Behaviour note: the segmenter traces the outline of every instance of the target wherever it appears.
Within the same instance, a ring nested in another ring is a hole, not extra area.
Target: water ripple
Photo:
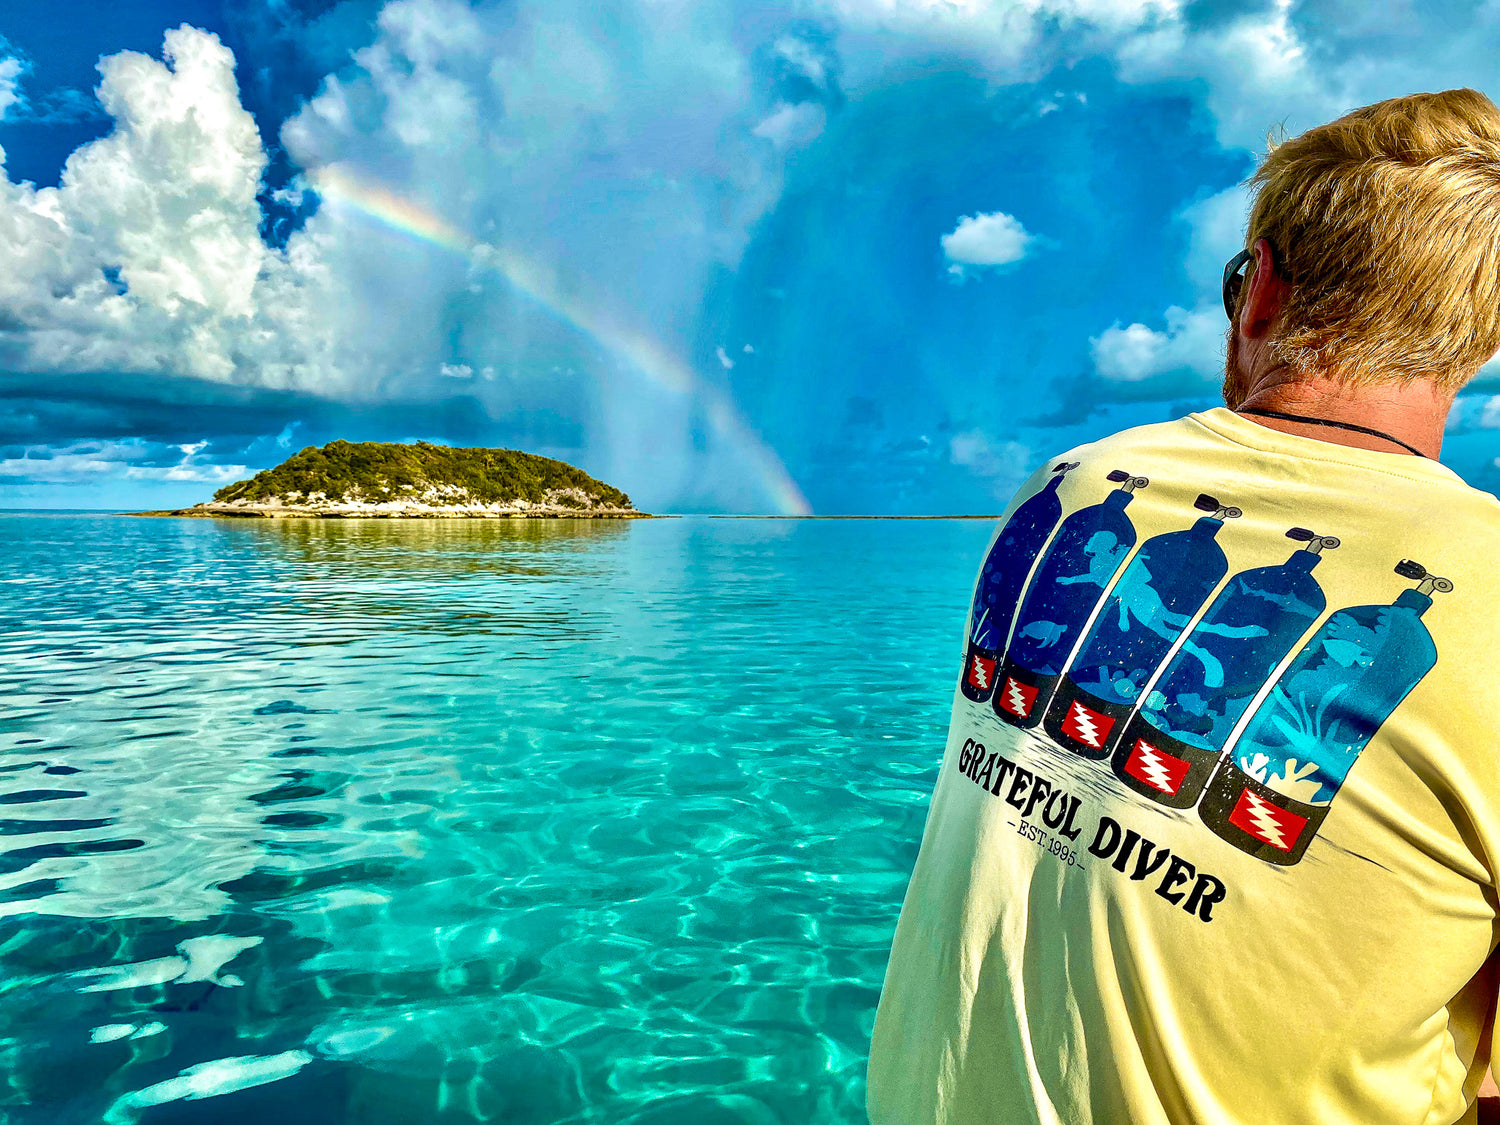
[[[205,521],[0,515],[0,807],[0,1121],[281,1122],[741,1125],[863,1121],[863,1066],[887,950],[940,754],[968,586],[990,527],[970,522],[612,521]]]

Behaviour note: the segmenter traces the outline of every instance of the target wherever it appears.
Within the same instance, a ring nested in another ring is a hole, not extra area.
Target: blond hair
[[[1500,348],[1500,111],[1486,96],[1469,88],[1390,99],[1365,107],[1274,146],[1249,182],[1255,192],[1246,245],[1267,237],[1275,246],[1278,271],[1292,284],[1270,342],[1272,358],[1302,373],[1321,373],[1353,385],[1429,379],[1455,392]]]

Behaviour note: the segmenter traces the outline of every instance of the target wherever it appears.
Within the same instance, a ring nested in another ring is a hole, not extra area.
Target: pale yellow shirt
[[[1473,1120],[1471,1103],[1488,1063],[1496,1005],[1496,873],[1500,847],[1500,504],[1434,461],[1285,435],[1221,409],[1127,431],[1062,457],[1077,462],[1057,491],[1064,519],[1119,488],[1110,471],[1148,478],[1123,509],[1137,536],[1105,583],[1089,621],[1075,629],[1032,626],[1031,636],[1086,650],[1094,622],[1153,595],[1118,585],[1149,538],[1193,526],[1199,493],[1219,501],[1225,572],[1187,618],[1157,618],[1172,647],[1148,675],[1128,669],[1118,689],[1141,692],[1122,725],[1141,719],[1168,668],[1239,572],[1284,564],[1302,543],[1286,535],[1296,527],[1338,539],[1311,571],[1327,602],[1270,671],[1215,759],[1253,772],[1268,790],[1221,763],[1195,805],[1174,809],[1142,793],[1172,787],[1183,768],[1149,744],[1128,764],[1139,784],[1125,785],[1120,761],[1086,758],[1041,724],[1027,731],[1002,721],[994,696],[980,703],[957,691],[947,745],[896,933],[871,1045],[868,1106],[873,1125],[1196,1124],[1437,1125]],[[1406,631],[1426,629],[1437,656],[1343,771],[1324,777],[1306,763],[1332,753],[1307,741],[1340,737],[1363,705],[1357,691],[1385,674],[1379,660],[1421,660],[1420,635],[1372,656],[1354,624],[1400,599]],[[1295,691],[1300,654],[1321,644],[1315,693]],[[1072,734],[1093,738],[1108,718],[1085,712]],[[1050,479],[1045,469],[1023,488],[1006,517]],[[1203,813],[1207,791],[1224,782],[1218,812]],[[1252,755],[1254,739],[1295,752]],[[1329,659],[1347,670],[1348,688],[1329,676]]]

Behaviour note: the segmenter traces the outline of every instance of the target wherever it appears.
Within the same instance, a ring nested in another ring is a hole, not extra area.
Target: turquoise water
[[[991,528],[983,521],[374,522],[150,520],[92,515],[5,515],[0,522],[0,1120],[19,1122],[409,1123],[751,1125],[862,1122],[866,1048],[889,942],[942,748],[971,579]]]

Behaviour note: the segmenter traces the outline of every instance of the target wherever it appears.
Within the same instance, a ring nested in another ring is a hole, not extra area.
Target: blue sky
[[[67,1],[0,13],[0,255],[0,507],[157,507],[191,503],[304,447],[337,438],[512,446],[567,459],[628,490],[640,506],[656,511],[940,513],[996,511],[1023,477],[1050,454],[1107,431],[1215,404],[1223,350],[1218,270],[1239,245],[1247,177],[1271,127],[1297,131],[1377,98],[1462,84],[1500,95],[1500,9],[1489,3],[1223,3],[1210,0],[798,0],[794,3],[535,0],[162,0],[103,6]],[[1500,488],[1500,381],[1487,374],[1460,399],[1444,459],[1478,487]]]

